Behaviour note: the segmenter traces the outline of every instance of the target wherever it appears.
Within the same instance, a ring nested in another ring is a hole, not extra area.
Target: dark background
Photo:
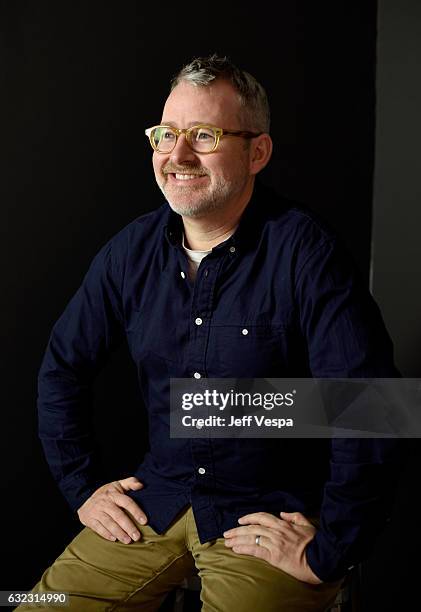
[[[1,69],[0,98],[0,155],[2,323],[1,379],[2,401],[1,450],[2,569],[0,590],[29,589],[80,528],[49,474],[36,433],[36,377],[51,328],[80,283],[94,254],[111,236],[137,216],[163,203],[153,178],[150,148],[143,129],[158,122],[172,75],[192,57],[212,53],[228,54],[237,64],[254,74],[268,90],[272,112],[273,160],[262,176],[265,182],[321,214],[343,238],[379,302],[397,349],[398,363],[405,376],[421,376],[418,357],[421,335],[417,313],[421,311],[419,224],[420,180],[415,165],[418,161],[420,86],[417,76],[420,63],[420,6],[415,2],[374,1],[313,3],[279,2],[276,15],[268,2],[249,7],[243,3],[150,5],[130,0],[122,2],[12,1],[0,2]],[[411,463],[402,474],[394,518],[363,568],[364,610],[394,610],[405,599],[417,603],[418,503],[411,483],[419,481],[419,443],[413,446]],[[136,383],[134,367],[124,349],[114,354],[96,382],[95,418],[98,450],[111,479],[131,474],[146,449],[145,418]]]

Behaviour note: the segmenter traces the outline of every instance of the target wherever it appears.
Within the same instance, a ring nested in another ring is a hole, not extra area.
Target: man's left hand
[[[300,580],[312,584],[318,584],[322,582],[313,572],[307,562],[305,551],[306,546],[315,537],[316,529],[304,515],[298,512],[291,513],[281,512],[280,519],[271,514],[264,512],[258,512],[243,516],[237,520],[242,526],[224,532],[225,545],[237,553],[251,555],[263,559],[272,565]],[[258,545],[256,543],[256,536],[260,536]]]

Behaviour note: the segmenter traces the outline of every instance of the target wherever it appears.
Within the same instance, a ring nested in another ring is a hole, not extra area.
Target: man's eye
[[[172,131],[167,131],[166,133],[165,131],[162,137],[162,138],[166,140],[170,140],[174,139],[175,135]]]
[[[196,140],[204,140],[213,139],[213,134],[209,132],[205,131],[201,131],[196,134]]]

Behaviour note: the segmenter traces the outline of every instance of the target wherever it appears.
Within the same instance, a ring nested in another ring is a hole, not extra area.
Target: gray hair
[[[228,80],[238,93],[238,98],[243,110],[242,115],[242,129],[268,133],[270,128],[270,110],[267,95],[261,84],[250,74],[234,65],[228,57],[222,57],[214,54],[210,56],[195,58],[180,70],[171,81],[171,91],[182,81],[198,86],[207,86],[214,80],[218,78]]]

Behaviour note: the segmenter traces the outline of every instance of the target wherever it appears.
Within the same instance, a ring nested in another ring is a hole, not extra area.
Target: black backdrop
[[[215,52],[227,55],[258,78],[269,92],[273,119],[274,158],[262,178],[282,193],[315,209],[334,227],[351,250],[367,282],[369,273],[374,135],[375,84],[376,5],[374,1],[351,3],[316,3],[282,2],[275,16],[268,2],[250,8],[243,3],[150,5],[139,2],[28,2],[11,0],[0,3],[2,78],[0,105],[1,139],[1,192],[2,332],[2,498],[2,571],[0,589],[29,589],[79,528],[51,478],[36,435],[36,376],[51,328],[80,282],[92,257],[108,238],[134,218],[163,202],[153,179],[149,146],[142,130],[159,121],[170,79],[183,63],[195,56]],[[133,365],[124,349],[113,355],[96,383],[95,417],[98,451],[111,478],[129,475],[146,449],[146,420],[137,389]],[[399,591],[386,581],[393,575],[383,556],[394,553],[382,550],[381,577],[376,574],[376,551],[365,572],[366,609],[394,610]],[[370,607],[373,602],[383,601],[381,608]]]

